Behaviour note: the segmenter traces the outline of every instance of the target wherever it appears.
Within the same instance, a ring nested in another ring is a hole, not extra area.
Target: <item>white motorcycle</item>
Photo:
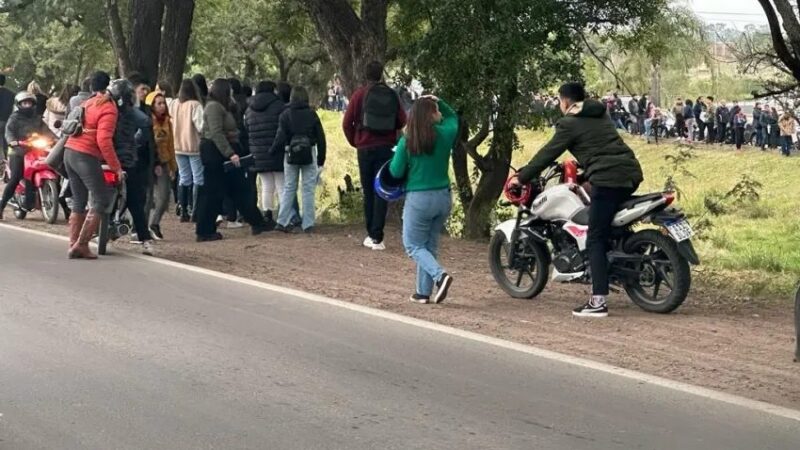
[[[498,224],[490,244],[489,262],[493,276],[503,290],[514,298],[531,299],[540,294],[550,278],[556,282],[590,284],[591,276],[586,245],[588,226],[590,197],[582,186],[578,166],[574,161],[554,164],[535,182],[526,186],[506,185],[506,198],[518,208],[517,218]],[[693,231],[684,214],[678,209],[670,206],[675,200],[674,192],[661,192],[634,197],[622,204],[613,221],[613,229],[608,254],[611,289],[625,291],[634,303],[648,312],[669,313],[679,307],[687,297],[691,283],[690,263],[697,266],[699,260],[691,241]],[[558,184],[547,185],[557,179]]]

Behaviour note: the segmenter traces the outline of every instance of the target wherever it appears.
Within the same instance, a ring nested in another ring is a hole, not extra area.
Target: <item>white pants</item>
[[[276,211],[275,199],[277,195],[279,199],[284,189],[284,172],[262,172],[258,174],[261,185],[261,207],[262,211]]]

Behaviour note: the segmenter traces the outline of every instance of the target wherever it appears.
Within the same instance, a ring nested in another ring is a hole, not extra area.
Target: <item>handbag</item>
[[[84,106],[79,106],[70,111],[70,112],[66,118],[62,123],[60,130],[63,135],[77,137],[81,135],[84,130],[85,108]]]
[[[313,164],[314,160],[313,149],[314,151],[314,146],[308,136],[298,135],[294,135],[286,148],[287,158],[287,164],[303,166]]]

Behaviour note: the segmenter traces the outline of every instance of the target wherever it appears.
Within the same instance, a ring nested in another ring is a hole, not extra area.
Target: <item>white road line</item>
[[[611,365],[488,336],[393,313],[288,288],[277,286],[262,282],[164,259],[145,256],[117,250],[127,256],[146,261],[213,277],[310,301],[338,307],[405,324],[507,349],[606,373],[665,388],[793,420],[800,422],[800,410],[793,409],[697,386]],[[0,223],[0,227],[67,242],[68,237]]]

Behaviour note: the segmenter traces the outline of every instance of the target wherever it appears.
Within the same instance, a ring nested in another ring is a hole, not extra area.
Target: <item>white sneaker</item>
[[[229,221],[227,224],[226,228],[229,229],[238,229],[244,227],[244,225],[242,222],[234,221]]]
[[[139,238],[137,233],[133,232],[130,235],[130,243],[133,244],[141,244],[142,242]]]
[[[142,254],[149,256],[153,256],[153,245],[152,241],[146,241],[142,243]]]
[[[371,238],[369,236],[363,241],[363,246],[371,249],[374,250],[382,251],[386,249],[385,245],[383,242],[377,243]]]
[[[219,226],[225,222],[225,218],[221,215],[218,215],[217,219],[216,220],[216,225]]]

